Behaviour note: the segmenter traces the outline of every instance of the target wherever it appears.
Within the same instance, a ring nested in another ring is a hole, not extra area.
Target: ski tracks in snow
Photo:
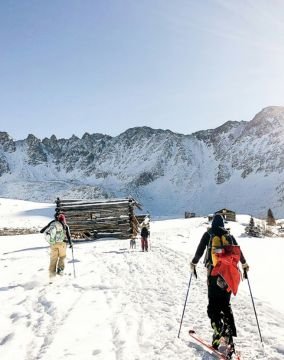
[[[137,249],[129,250],[127,241],[111,240],[75,245],[76,268],[77,278],[73,279],[73,274],[58,278],[49,286],[46,275],[47,269],[42,269],[42,256],[33,259],[37,271],[29,282],[22,281],[26,262],[32,256],[27,252],[28,259],[20,258],[14,259],[5,258],[4,264],[8,264],[15,273],[14,282],[0,288],[2,297],[1,323],[4,327],[0,335],[0,351],[1,359],[8,360],[15,358],[15,354],[21,353],[24,360],[74,359],[119,360],[209,360],[214,358],[188,338],[188,329],[193,327],[204,340],[210,341],[211,329],[206,313],[207,305],[206,271],[198,271],[198,279],[192,278],[180,338],[177,337],[189,280],[189,257],[186,252],[174,250],[157,236],[151,251],[143,253]],[[265,354],[259,343],[259,337],[250,298],[243,291],[231,299],[238,330],[237,346],[241,351],[243,359],[281,360],[284,353],[282,344],[284,323],[283,315],[272,311],[264,304],[256,302],[260,323],[265,341]],[[67,271],[72,271],[72,264],[66,263]],[[43,256],[47,256],[46,250],[39,250]]]

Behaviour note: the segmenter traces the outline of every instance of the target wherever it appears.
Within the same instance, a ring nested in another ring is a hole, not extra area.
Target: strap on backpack
[[[209,267],[212,263],[211,255],[212,245],[212,239],[214,235],[213,234],[210,228],[207,232],[208,233],[210,238],[208,243],[207,248],[204,259],[204,265],[205,267]]]

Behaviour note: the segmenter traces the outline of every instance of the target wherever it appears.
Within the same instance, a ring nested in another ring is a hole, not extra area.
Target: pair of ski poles
[[[248,276],[247,271],[244,272],[244,277],[248,282],[249,289],[252,302],[255,315],[260,339],[262,346],[264,346],[262,337],[259,324],[258,318],[253,298],[250,284]],[[187,302],[187,300],[191,283],[192,277],[193,274],[191,272],[186,295],[186,296],[183,310],[178,334],[178,338],[179,338],[182,324],[186,306]]]

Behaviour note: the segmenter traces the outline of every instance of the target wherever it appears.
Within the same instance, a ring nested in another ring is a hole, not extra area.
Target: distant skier
[[[149,232],[147,228],[147,227],[143,226],[145,227],[142,227],[141,234],[141,247],[143,252],[146,251],[148,251],[148,240]]]
[[[64,214],[56,214],[54,219],[42,229],[41,228],[40,233],[45,233],[46,238],[50,245],[50,256],[49,275],[52,279],[56,274],[63,275],[65,264],[66,252],[67,242],[69,243],[69,247],[72,248],[73,246],[71,239],[70,231],[65,218]]]
[[[150,220],[148,216],[148,214],[143,221],[140,226],[141,226],[141,245],[142,251],[148,251],[148,238],[150,234]]]
[[[216,349],[220,348],[220,342],[226,340],[226,346],[231,349],[230,352],[233,353],[234,349],[233,337],[237,336],[236,328],[233,313],[231,308],[230,299],[232,291],[236,295],[240,279],[240,273],[238,267],[238,262],[241,261],[245,277],[249,268],[236,240],[224,227],[224,222],[223,218],[220,214],[216,214],[213,219],[211,228],[204,233],[197,248],[195,255],[190,264],[191,271],[197,278],[196,266],[207,246],[207,251],[205,259],[205,265],[208,270],[208,301],[207,314],[211,321],[211,325],[214,331],[213,335],[212,346]]]

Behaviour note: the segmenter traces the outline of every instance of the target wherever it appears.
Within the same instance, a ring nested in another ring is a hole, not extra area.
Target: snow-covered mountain
[[[116,137],[100,134],[84,134],[81,139],[73,135],[70,139],[57,139],[55,135],[41,140],[30,134],[27,139],[15,141],[5,132],[0,132],[0,196],[10,198],[39,201],[54,201],[55,197],[92,198],[115,196],[133,196],[141,202],[145,209],[154,215],[167,216],[180,216],[187,210],[201,215],[226,207],[233,209],[240,213],[250,213],[256,216],[265,216],[269,207],[276,216],[284,216],[284,107],[266,107],[249,122],[229,121],[215,129],[201,131],[188,135],[178,134],[168,130],[153,129],[148,127],[131,128]]]

